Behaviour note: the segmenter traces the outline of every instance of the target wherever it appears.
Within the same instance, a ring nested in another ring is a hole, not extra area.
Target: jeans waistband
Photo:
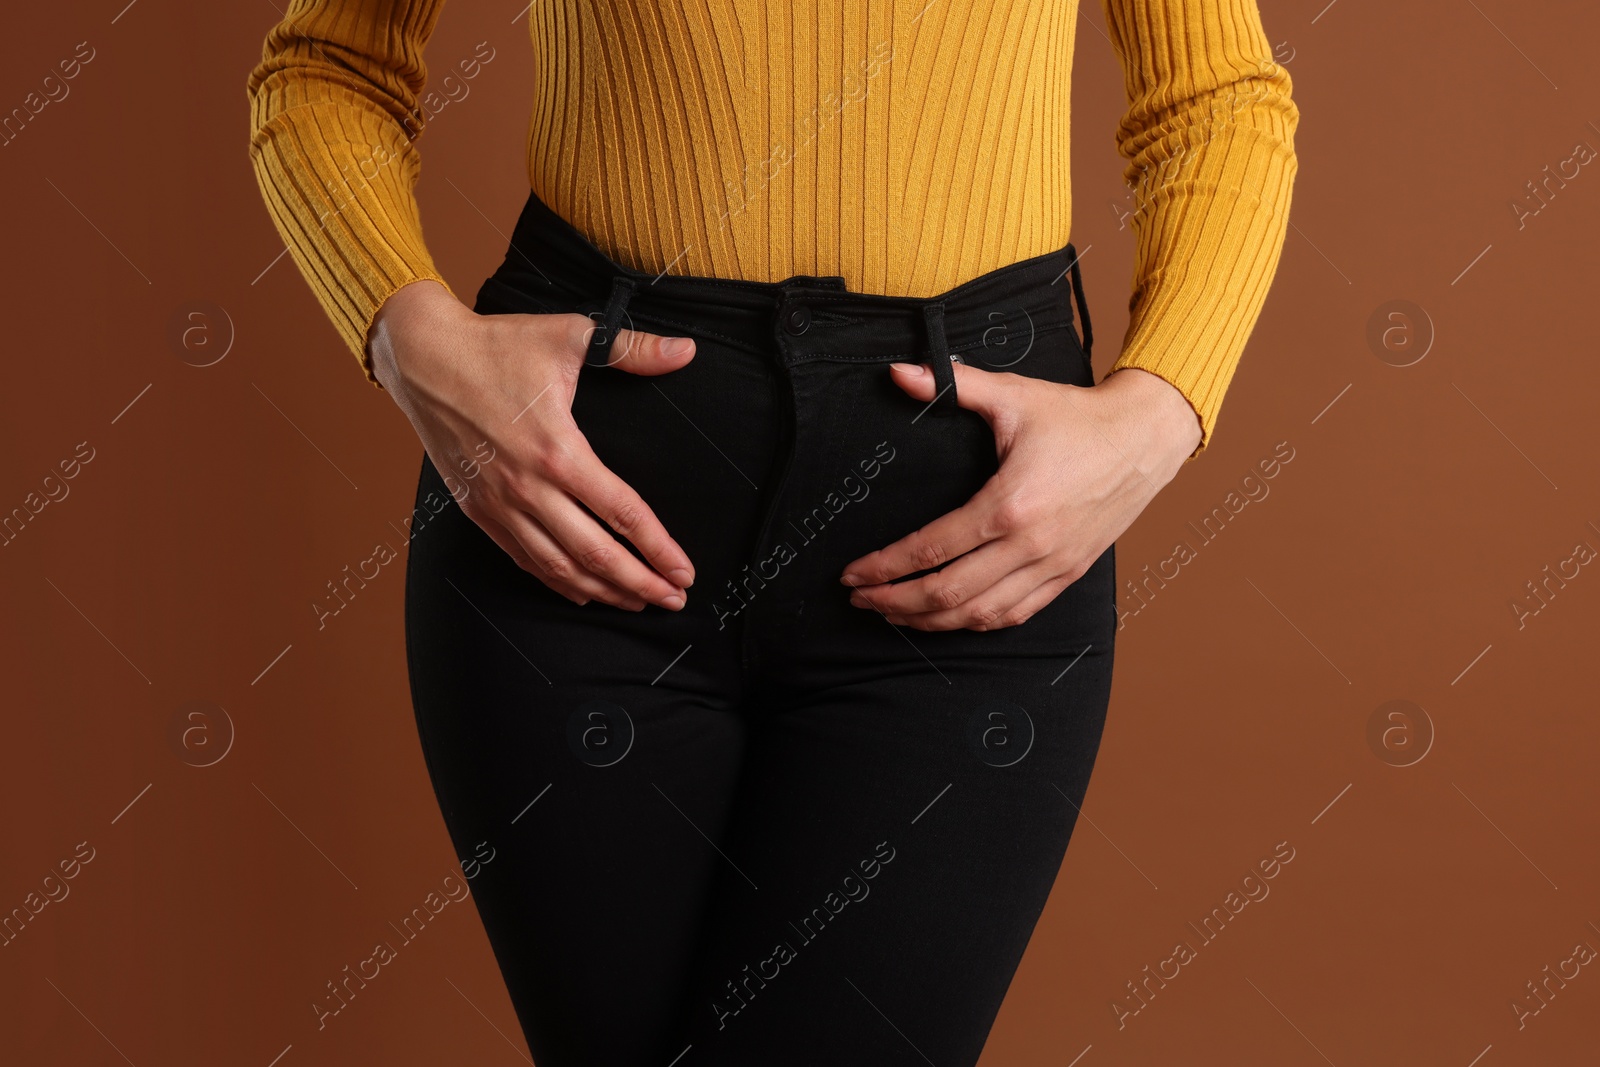
[[[608,360],[612,338],[623,325],[664,333],[701,331],[746,347],[770,350],[776,341],[786,364],[820,359],[859,362],[917,361],[931,364],[946,412],[954,409],[954,382],[949,363],[985,346],[995,332],[1023,328],[1034,334],[1065,328],[1074,322],[1073,301],[1077,307],[1080,343],[1086,354],[1092,350],[1092,334],[1075,245],[1001,267],[929,298],[851,292],[842,277],[798,275],[776,283],[667,273],[649,274],[614,261],[531,192],[495,278],[509,287],[591,316],[600,324],[594,334],[589,363]],[[1070,278],[1071,300],[1060,283]]]

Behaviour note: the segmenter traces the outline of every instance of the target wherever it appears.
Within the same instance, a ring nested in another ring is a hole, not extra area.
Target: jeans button
[[[808,308],[803,305],[797,305],[790,309],[785,317],[784,326],[787,332],[797,336],[805,333],[810,326],[811,318]]]

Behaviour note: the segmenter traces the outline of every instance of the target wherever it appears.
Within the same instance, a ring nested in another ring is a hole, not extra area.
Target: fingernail
[[[909,377],[915,378],[920,377],[927,373],[927,369],[922,364],[898,363],[894,363],[892,367]]]
[[[670,610],[676,611],[683,607],[685,602],[683,598],[679,596],[673,595],[665,598],[661,601],[662,605]]]
[[[849,599],[851,604],[859,608],[863,608],[871,605],[862,597],[857,594],[852,594]]]
[[[852,572],[846,572],[840,579],[841,583],[850,586],[854,586],[860,584],[860,576]]]
[[[693,343],[691,339],[682,337],[664,339],[660,350],[669,357],[676,357],[687,354],[693,349]]]
[[[682,568],[678,568],[668,572],[667,577],[677,585],[686,589],[693,585],[693,575],[689,570]]]

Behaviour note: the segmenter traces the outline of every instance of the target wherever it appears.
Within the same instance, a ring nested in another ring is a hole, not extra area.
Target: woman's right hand
[[[408,283],[383,302],[368,339],[374,374],[408,417],[437,469],[445,474],[478,463],[477,489],[459,501],[462,510],[526,571],[580,606],[592,599],[637,612],[648,602],[679,611],[694,577],[691,561],[640,496],[600,461],[571,417],[572,402],[595,322],[581,313],[477,315],[434,280]],[[611,361],[617,370],[653,376],[680,369],[694,357],[694,341],[623,329],[613,342]],[[625,536],[649,563],[641,563],[611,532]],[[483,463],[482,443],[493,446],[493,462]]]

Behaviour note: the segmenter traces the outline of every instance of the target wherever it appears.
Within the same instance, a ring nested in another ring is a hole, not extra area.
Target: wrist
[[[418,348],[410,342],[420,334],[450,327],[472,313],[441,283],[432,279],[421,279],[404,285],[384,300],[373,320],[368,336],[367,351],[374,376],[385,389],[392,392],[405,376],[402,353]]]
[[[1123,415],[1135,429],[1134,437],[1141,453],[1140,468],[1157,470],[1169,481],[1199,445],[1203,432],[1198,413],[1183,392],[1159,375],[1136,367],[1122,367],[1114,370],[1103,379],[1100,387],[1107,387],[1123,404]]]

